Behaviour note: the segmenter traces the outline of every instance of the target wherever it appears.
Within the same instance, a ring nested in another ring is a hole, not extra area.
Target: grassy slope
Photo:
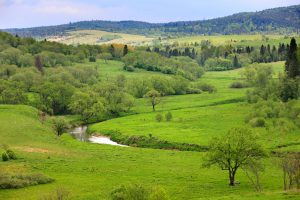
[[[58,36],[50,37],[49,40],[52,41],[61,42],[67,44],[98,44],[108,44],[115,43],[122,44],[139,45],[147,43],[152,41],[153,39],[154,38],[149,38],[145,36],[120,33],[115,33],[103,31],[93,30],[81,30],[79,31],[74,31],[68,32],[69,36]],[[111,40],[110,41],[106,41],[100,40],[102,38],[111,38]]]
[[[227,187],[227,173],[216,168],[202,169],[201,164],[205,154],[196,152],[185,152],[145,149],[133,148],[124,148],[93,144],[81,143],[66,135],[61,138],[56,138],[48,123],[42,124],[37,117],[37,110],[24,106],[14,106],[0,105],[0,143],[8,144],[11,148],[17,152],[18,160],[4,163],[0,161],[0,172],[41,172],[55,179],[55,183],[14,190],[0,190],[0,199],[37,199],[46,193],[51,193],[58,187],[62,186],[72,193],[72,199],[80,200],[93,199],[107,199],[110,191],[119,185],[138,182],[147,185],[161,185],[167,190],[172,199],[232,199],[236,200],[245,199],[298,199],[299,195],[292,193],[282,193],[282,180],[281,173],[274,161],[270,159],[266,161],[267,169],[262,180],[265,189],[264,193],[258,194],[252,190],[251,185],[242,172],[238,172],[238,179],[242,184],[234,188]],[[206,106],[216,103],[221,103],[225,100],[238,98],[244,95],[244,90],[232,90],[227,87],[236,77],[238,71],[231,72],[207,73],[202,81],[215,83],[219,91],[214,94],[191,95],[167,97],[158,110],[173,110],[174,122],[158,124],[154,120],[150,107],[143,98],[138,101],[134,111],[140,114],[109,121],[94,126],[118,127],[117,121],[132,123],[132,131],[136,131],[136,127],[140,126],[140,120],[146,118],[149,123],[142,123],[150,129],[152,134],[159,134],[167,138],[169,133],[175,134],[166,139],[188,140],[188,137],[181,135],[181,131],[185,131],[199,143],[207,143],[213,133],[224,133],[232,124],[231,117],[242,123],[238,116],[243,114],[248,109],[242,104],[229,104],[213,106]],[[99,60],[95,65],[100,64],[99,70],[107,74],[101,78],[110,77],[122,72],[122,64],[117,62],[110,62],[106,64]],[[148,72],[140,71],[135,73],[123,72],[127,77],[131,77],[147,75]],[[217,126],[214,122],[219,116],[222,120]],[[180,121],[180,116],[185,123],[181,124],[176,122]],[[128,128],[127,126],[122,126],[122,130]],[[202,132],[196,130],[207,130]]]
[[[164,97],[162,103],[157,106],[157,111],[164,114],[171,110],[174,119],[170,122],[157,122],[155,118],[157,114],[152,112],[152,108],[149,104],[146,99],[138,99],[135,106],[132,110],[136,115],[127,116],[92,125],[90,128],[93,132],[108,134],[112,131],[117,131],[126,135],[143,135],[147,136],[150,134],[160,139],[175,142],[179,142],[206,145],[215,136],[225,134],[231,127],[247,126],[244,121],[245,117],[251,111],[251,106],[237,101],[242,101],[245,95],[246,89],[232,89],[228,86],[233,82],[239,79],[240,70],[223,72],[207,72],[204,77],[200,79],[200,82],[210,83],[216,86],[218,92],[211,94],[205,93],[198,95],[192,95],[172,96]],[[259,128],[255,130],[261,135],[261,139],[267,148],[276,148],[280,145],[294,143],[288,148],[292,149],[294,148],[298,149],[297,143],[299,143],[298,130],[286,135],[273,131],[268,131]],[[278,73],[283,69],[283,61],[276,63],[272,63],[275,72]]]
[[[204,77],[200,79],[200,82],[213,84],[217,88],[217,92],[212,94],[206,93],[198,95],[189,95],[164,97],[162,103],[157,107],[157,111],[164,114],[168,111],[171,111],[174,117],[172,122],[158,122],[154,119],[157,113],[153,113],[150,106],[145,99],[137,99],[136,106],[132,109],[139,114],[131,116],[115,119],[91,126],[91,130],[102,133],[108,133],[115,130],[127,135],[146,135],[151,134],[161,139],[177,142],[182,142],[206,145],[211,138],[217,135],[224,134],[231,128],[237,126],[245,126],[244,119],[250,108],[249,104],[239,103],[235,101],[242,101],[245,95],[246,89],[232,89],[228,86],[240,77],[240,70],[223,72],[207,72]],[[275,71],[282,70],[283,62],[273,63]]]
[[[209,36],[200,36],[182,37],[174,39],[167,40],[163,41],[166,43],[170,43],[177,42],[180,44],[184,44],[195,43],[195,42],[199,43],[203,40],[207,40],[211,41],[212,44],[217,46],[220,45],[244,46],[253,46],[258,47],[262,45],[263,44],[267,44],[274,45],[277,47],[279,43],[283,43],[287,44],[290,42],[290,38],[285,38],[284,36],[280,35],[268,35],[266,36],[270,39],[268,41],[262,40],[262,36],[258,34],[256,35],[229,35]]]
[[[270,159],[266,163],[268,169],[263,178],[263,183],[265,187],[265,192],[261,194],[253,192],[249,183],[241,171],[238,175],[238,179],[242,184],[234,188],[227,187],[227,173],[216,168],[206,169],[200,168],[204,154],[195,152],[185,152],[130,148],[113,147],[104,145],[81,143],[65,135],[61,138],[57,139],[46,124],[42,125],[36,116],[37,110],[24,106],[0,106],[0,136],[1,142],[9,144],[17,153],[20,159],[4,163],[0,162],[0,171],[16,171],[41,172],[56,179],[55,183],[14,190],[0,190],[0,199],[37,199],[43,194],[53,192],[56,187],[62,186],[72,192],[72,199],[106,199],[110,191],[118,185],[134,182],[138,182],[147,185],[162,185],[167,189],[172,199],[278,199],[296,199],[300,197],[295,194],[286,194],[281,192],[281,173]]]

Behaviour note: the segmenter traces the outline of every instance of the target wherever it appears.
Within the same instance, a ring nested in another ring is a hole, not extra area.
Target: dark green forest
[[[44,37],[56,35],[65,35],[68,31],[81,30],[102,30],[112,32],[118,32],[134,34],[151,35],[197,35],[201,34],[203,35],[226,34],[224,35],[233,34],[242,34],[265,33],[277,33],[286,34],[296,32],[300,29],[300,5],[294,6],[270,9],[258,12],[251,12],[235,14],[230,16],[208,20],[190,21],[163,23],[150,23],[135,21],[121,21],[117,22],[96,20],[92,21],[85,21],[55,26],[51,26],[19,29],[8,29],[4,31],[23,36],[40,37]]]

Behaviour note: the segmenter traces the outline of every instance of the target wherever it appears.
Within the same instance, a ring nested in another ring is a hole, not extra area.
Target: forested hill
[[[7,29],[5,31],[22,36],[43,37],[65,34],[67,31],[92,29],[93,30],[102,30],[112,32],[121,32],[135,34],[151,35],[156,34],[162,35],[165,34],[181,34],[186,35],[205,34],[209,35],[214,34],[243,34],[257,32],[274,33],[282,33],[297,32],[300,28],[300,5],[285,7],[270,9],[258,12],[251,12],[235,14],[230,16],[208,20],[162,23],[150,23],[135,21],[122,21],[118,22],[94,20],[95,21],[85,21],[55,26],[37,27],[33,28],[15,29]]]

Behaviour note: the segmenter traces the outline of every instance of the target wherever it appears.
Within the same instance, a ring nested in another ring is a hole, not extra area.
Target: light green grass
[[[109,192],[121,184],[136,182],[146,185],[162,185],[170,195],[171,199],[179,200],[184,199],[233,199],[237,200],[244,199],[298,199],[299,195],[292,193],[283,193],[281,185],[281,173],[276,165],[276,162],[271,159],[266,160],[267,171],[261,179],[265,190],[261,193],[255,193],[242,171],[237,174],[237,178],[242,184],[231,189],[227,184],[227,172],[215,168],[203,169],[201,165],[204,153],[157,150],[146,149],[113,147],[104,145],[81,143],[66,135],[58,139],[54,135],[47,124],[41,124],[36,116],[36,110],[25,106],[0,106],[0,137],[1,141],[9,144],[17,153],[19,160],[7,162],[0,162],[0,171],[29,172],[41,172],[55,179],[54,183],[15,190],[0,190],[0,199],[6,200],[17,199],[36,200],[46,193],[53,193],[57,187],[64,187],[72,193],[71,199],[80,200],[108,199]]]
[[[206,36],[197,36],[181,37],[174,39],[165,40],[164,42],[167,43],[173,43],[178,41],[179,45],[183,45],[197,42],[198,43],[199,43],[204,40],[204,41],[209,40],[213,45],[218,46],[222,45],[243,46],[251,46],[258,47],[262,45],[262,44],[266,45],[268,44],[278,46],[280,42],[281,43],[289,44],[290,42],[290,37],[286,37],[281,35],[267,35],[265,36],[269,39],[267,40],[263,39],[262,35],[258,34],[254,35],[228,35]]]
[[[171,96],[163,97],[161,102],[157,107],[157,112],[153,113],[152,108],[147,99],[140,99],[136,100],[135,105],[131,110],[136,114],[96,124],[90,127],[93,132],[108,134],[111,132],[119,132],[127,136],[134,135],[142,135],[147,136],[150,134],[160,139],[175,142],[208,145],[209,141],[215,136],[219,136],[226,133],[230,128],[249,125],[244,123],[247,114],[251,112],[251,105],[244,103],[236,103],[244,100],[247,89],[233,89],[229,87],[232,82],[237,81],[242,81],[240,74],[243,69],[223,72],[208,72],[198,81],[211,84],[217,88],[217,92],[211,94],[207,93],[193,95]],[[255,129],[261,135],[261,139],[267,148],[275,149],[280,145],[289,144],[292,140],[297,144],[300,140],[298,136],[298,129],[284,136],[276,130],[267,131],[264,129]],[[169,111],[173,114],[173,120],[170,122],[157,122],[155,118],[158,112],[164,115]],[[265,64],[272,65],[276,74],[283,71],[284,62]]]
[[[212,106],[175,110],[171,110],[173,117],[172,122],[158,122],[154,119],[157,113],[149,113],[130,116],[116,119],[97,124],[98,125],[91,126],[91,131],[97,131],[101,133],[108,133],[111,131],[118,131],[126,135],[147,135],[151,134],[160,139],[174,142],[207,145],[212,138],[226,133],[231,128],[237,126],[243,126],[244,116],[248,111],[247,107],[240,104],[228,104],[226,105]],[[167,112],[161,112],[164,114]]]
[[[68,32],[66,36],[57,36],[49,37],[48,40],[51,41],[59,42],[67,44],[75,45],[80,44],[88,44],[92,45],[103,44],[121,44],[140,45],[144,45],[152,41],[154,39],[145,36],[139,35],[128,34],[120,33],[115,33],[97,30],[81,30],[77,31],[74,31]]]
[[[242,184],[233,188],[228,186],[227,172],[217,168],[203,169],[202,164],[206,153],[172,151],[134,148],[132,147],[126,148],[78,142],[65,133],[61,138],[57,138],[51,128],[49,123],[42,123],[37,116],[38,110],[25,106],[18,106],[0,105],[0,144],[6,144],[17,153],[18,161],[0,162],[0,172],[29,173],[42,173],[55,179],[54,183],[15,190],[0,190],[0,199],[7,200],[35,200],[48,193],[54,193],[57,187],[62,187],[71,192],[71,200],[85,200],[108,199],[110,192],[121,184],[138,183],[145,185],[160,185],[166,189],[172,200],[193,199],[207,199],[250,200],[254,199],[267,200],[299,199],[299,194],[291,192],[286,194],[282,190],[282,174],[275,160],[271,158],[265,161],[266,169],[261,181],[265,191],[261,193],[256,193],[242,171],[238,171],[237,178]],[[243,97],[245,89],[232,89],[228,87],[231,82],[238,79],[239,70],[227,72],[208,72],[200,81],[213,83],[217,88],[219,92],[211,94],[205,93],[198,95],[171,96],[163,99],[163,103],[158,107],[158,112],[171,111],[174,117],[172,121],[159,123],[154,120],[155,114],[151,112],[151,108],[144,99],[137,100],[137,104],[133,109],[137,114],[97,124],[93,127],[100,130],[109,129],[118,129],[126,134],[152,134],[160,138],[173,141],[207,144],[212,137],[223,134],[233,126],[244,126],[243,117],[251,108],[243,103],[236,103],[224,104],[226,101]],[[90,65],[100,65],[99,70],[105,74],[100,78],[113,77],[120,73],[124,73],[128,77],[149,75],[148,71],[140,71],[132,73],[122,71],[122,66],[120,62],[110,62],[106,64],[99,61]],[[269,148],[286,142],[297,141],[298,133],[293,133],[286,137],[284,141],[279,138],[283,135],[276,133],[271,133],[258,129],[264,143]],[[76,120],[76,116],[66,116],[70,120]]]

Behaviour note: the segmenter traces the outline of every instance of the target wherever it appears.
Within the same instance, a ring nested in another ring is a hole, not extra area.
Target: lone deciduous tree
[[[69,126],[66,120],[62,118],[54,118],[52,121],[53,129],[58,137],[62,135],[66,130],[67,132],[67,130]]]
[[[155,106],[159,104],[161,101],[161,95],[158,91],[154,90],[152,90],[150,91],[144,96],[150,100],[153,110],[154,113],[155,111]]]
[[[227,134],[219,138],[213,139],[209,147],[209,151],[207,159],[204,163],[203,167],[209,167],[213,165],[217,165],[223,170],[227,170],[229,174],[229,186],[235,186],[235,178],[237,171],[240,167],[244,167],[254,162],[258,162],[262,158],[266,156],[266,154],[261,145],[257,143],[257,137],[249,129],[243,128],[235,128],[230,130]]]

